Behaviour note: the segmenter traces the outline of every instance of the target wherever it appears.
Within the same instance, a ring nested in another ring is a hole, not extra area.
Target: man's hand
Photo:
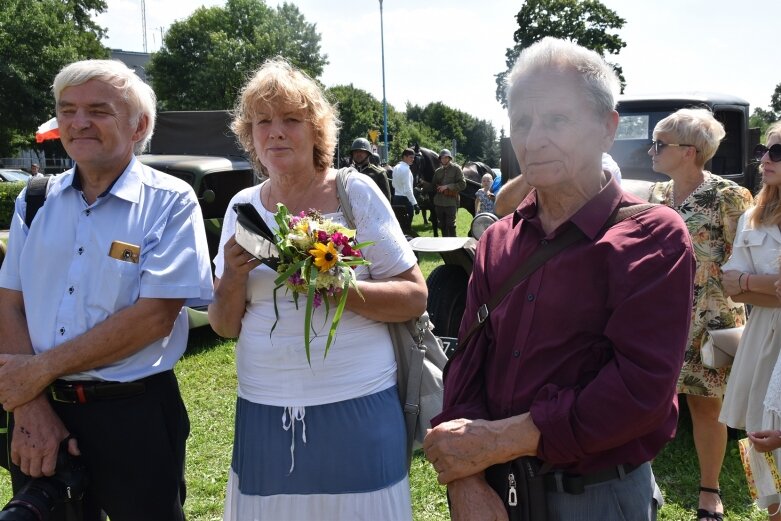
[[[451,520],[456,521],[504,521],[509,518],[503,503],[496,492],[489,486],[481,473],[451,482],[448,487],[451,511]]]
[[[436,189],[438,192],[443,193],[447,190],[448,190],[447,185],[438,185]]]
[[[40,355],[18,355],[0,354],[0,403],[6,411],[13,412],[18,407],[32,400],[42,392],[51,383],[52,378],[46,374],[45,368],[41,361]]]
[[[32,477],[50,476],[54,474],[59,446],[62,440],[68,437],[69,433],[60,419],[52,409],[45,396],[40,395],[33,400],[17,408],[14,412],[14,429],[11,447],[11,461],[19,467],[23,473]],[[69,452],[73,455],[80,455],[75,438],[69,441]]]
[[[423,446],[427,459],[431,462],[438,474],[438,483],[445,484],[481,472],[489,466],[500,462],[493,459],[492,449],[496,446],[495,440],[496,432],[490,426],[491,422],[479,420],[458,419],[443,423],[434,428],[429,430],[424,440]]]
[[[456,480],[479,473],[489,466],[527,455],[537,455],[540,433],[528,412],[520,415],[496,421],[458,419],[442,423],[428,431],[423,446],[427,459],[431,462],[438,474],[439,483],[448,484]]]

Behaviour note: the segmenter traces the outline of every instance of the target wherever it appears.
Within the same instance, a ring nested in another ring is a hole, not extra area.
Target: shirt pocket
[[[767,236],[767,232],[760,230],[745,230],[740,240],[734,243],[733,247],[753,248],[762,246]]]
[[[110,314],[133,304],[138,300],[140,289],[140,264],[121,260],[107,256],[102,264],[100,273],[101,285],[99,289],[99,299],[104,309]]]

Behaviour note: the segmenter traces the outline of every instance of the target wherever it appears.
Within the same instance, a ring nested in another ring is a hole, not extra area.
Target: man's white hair
[[[136,125],[143,114],[148,117],[148,124],[146,132],[134,146],[134,154],[142,153],[153,134],[156,116],[156,97],[151,87],[142,81],[134,71],[118,60],[83,60],[66,65],[56,76],[52,87],[55,99],[58,103],[63,90],[69,87],[80,85],[92,80],[97,80],[105,82],[117,88],[128,105],[130,110],[131,125]]]
[[[612,67],[606,63],[600,55],[593,51],[569,41],[546,37],[522,51],[508,78],[507,85],[507,96],[508,108],[512,103],[513,94],[521,79],[531,74],[544,70],[570,70],[580,75],[583,81],[583,85],[588,95],[593,100],[595,112],[600,115],[607,114],[614,110],[620,87],[619,79]]]

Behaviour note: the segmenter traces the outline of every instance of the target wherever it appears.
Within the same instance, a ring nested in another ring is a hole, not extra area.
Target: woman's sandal
[[[698,507],[697,512],[697,520],[708,519],[719,521],[723,521],[723,513],[709,511]],[[716,488],[712,488],[700,486],[699,489],[700,492],[706,492],[716,494],[721,498],[722,496],[720,489]]]

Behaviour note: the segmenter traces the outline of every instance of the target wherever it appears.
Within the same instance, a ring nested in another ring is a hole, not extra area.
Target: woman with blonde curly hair
[[[346,183],[350,201],[339,201],[336,172],[331,166],[338,125],[337,113],[313,79],[281,59],[267,61],[243,87],[231,127],[266,181],[234,195],[224,221],[220,246],[215,262],[215,296],[209,308],[210,325],[223,337],[238,337],[236,348],[238,391],[234,444],[224,515],[226,520],[271,519],[411,519],[411,505],[406,463],[406,430],[396,386],[396,361],[386,322],[402,322],[418,316],[426,309],[426,284],[388,202],[370,178],[351,171]],[[355,230],[358,242],[374,242],[360,251],[372,265],[356,268],[357,288],[350,288],[338,332],[325,358],[325,346],[330,324],[327,305],[315,308],[312,316],[311,364],[307,362],[304,334],[305,306],[296,304],[292,295],[274,291],[277,272],[253,257],[235,241],[236,215],[232,209],[235,203],[251,203],[272,232],[279,230],[274,218],[280,202],[294,215],[314,209],[326,218]],[[354,225],[349,225],[342,208],[349,203]]]
[[[752,310],[738,348],[719,421],[731,427],[754,433],[765,428],[780,429],[781,423],[768,424],[765,420],[765,401],[774,367],[781,351],[781,303],[776,295],[775,283],[778,277],[781,248],[781,139],[781,121],[770,126],[766,134],[766,145],[758,145],[754,151],[762,172],[763,186],[756,198],[756,205],[742,216],[739,222],[733,255],[724,266],[723,280],[725,289],[734,301],[752,304]],[[778,510],[779,494],[757,498],[759,507],[768,508],[771,520],[781,521],[781,514]],[[781,461],[781,451],[775,450],[776,462]]]
[[[654,130],[652,145],[648,152],[653,162],[653,170],[669,176],[672,180],[652,185],[650,201],[667,205],[676,210],[685,222],[690,233],[697,263],[694,285],[694,299],[688,344],[678,382],[678,392],[685,395],[692,420],[694,442],[700,469],[700,482],[697,519],[720,520],[724,517],[718,480],[725,452],[727,437],[726,427],[718,420],[730,368],[713,369],[703,366],[701,351],[708,330],[738,327],[745,323],[746,317],[744,306],[731,300],[726,294],[720,278],[722,266],[730,256],[739,216],[753,203],[750,192],[734,183],[704,170],[704,165],[714,156],[726,132],[708,109],[682,109],[659,121]]]

